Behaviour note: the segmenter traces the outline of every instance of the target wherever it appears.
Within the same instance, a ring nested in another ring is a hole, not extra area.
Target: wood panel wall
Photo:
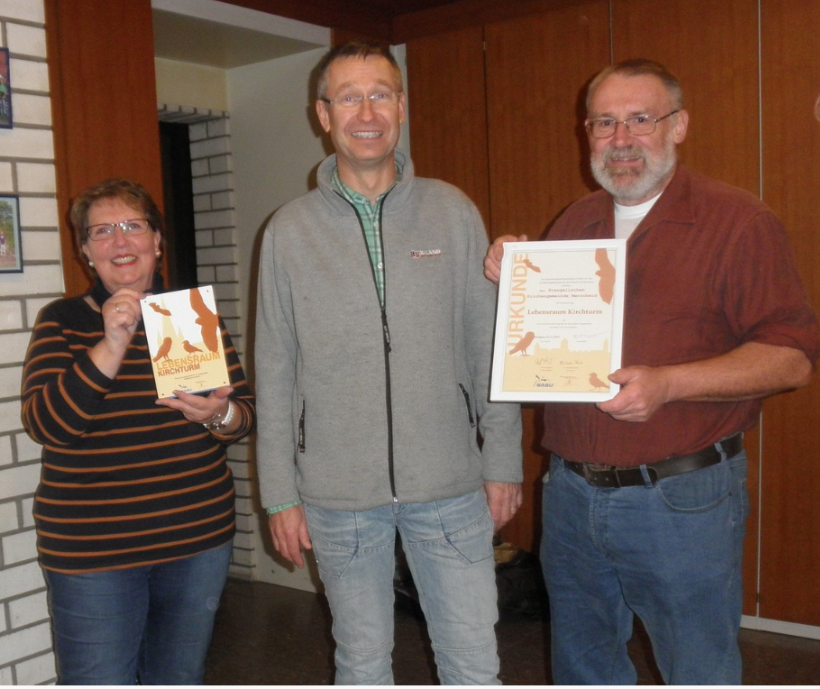
[[[526,234],[532,239],[541,238],[551,223],[569,203],[588,192],[593,184],[587,162],[589,152],[582,126],[586,82],[609,60],[609,10],[607,0],[593,0],[544,13],[491,24],[485,26],[488,124],[492,133],[489,139],[492,236]]]
[[[419,174],[435,171],[440,179],[446,179],[467,193],[479,209],[487,227],[490,222],[487,125],[482,27],[475,26],[445,34],[415,40],[407,56],[408,73],[434,75],[438,78],[416,82],[413,78],[408,79],[408,109],[414,165]]]
[[[685,107],[691,113],[687,140],[680,149],[681,160],[701,172],[748,190],[756,195],[760,193],[758,51],[757,0],[665,0],[662,7],[652,0],[612,0],[612,41],[614,62],[636,57],[646,57],[663,63],[679,78],[683,86]]]
[[[787,228],[798,266],[817,313],[820,309],[820,198],[820,51],[816,42],[820,33],[820,4],[815,0],[767,0],[761,4],[762,91],[763,199],[775,210]],[[820,474],[818,470],[820,421],[820,375],[810,387],[791,394],[777,396],[765,403],[762,431],[760,616],[820,626]]]
[[[90,185],[110,177],[129,177],[142,183],[161,207],[162,189],[151,10],[150,0],[45,0],[49,75],[52,94],[58,205],[62,214],[67,214],[72,199]],[[90,279],[75,249],[67,219],[60,225],[67,296],[87,290]]]

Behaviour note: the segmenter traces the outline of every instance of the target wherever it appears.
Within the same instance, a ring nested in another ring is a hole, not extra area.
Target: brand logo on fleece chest
[[[410,250],[410,254],[411,258],[417,259],[428,258],[436,258],[441,257],[442,253],[441,249],[421,249],[417,250]]]

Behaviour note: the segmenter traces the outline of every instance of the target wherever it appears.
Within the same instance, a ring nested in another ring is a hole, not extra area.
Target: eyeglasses
[[[107,239],[113,236],[116,228],[119,227],[125,236],[144,234],[149,229],[150,225],[146,219],[130,219],[116,223],[101,224],[93,225],[87,228],[87,236],[94,241],[99,241]]]
[[[677,108],[666,115],[657,118],[646,114],[638,115],[619,121],[613,118],[605,117],[590,119],[586,119],[585,126],[591,137],[601,139],[613,137],[619,124],[623,124],[631,135],[636,136],[643,136],[651,134],[655,131],[657,123],[679,112]]]
[[[393,106],[397,101],[402,91],[394,92],[380,92],[372,94],[368,96],[358,95],[346,95],[333,99],[321,98],[321,100],[328,105],[334,105],[342,108],[349,109],[359,107],[365,99],[369,101],[374,108]]]

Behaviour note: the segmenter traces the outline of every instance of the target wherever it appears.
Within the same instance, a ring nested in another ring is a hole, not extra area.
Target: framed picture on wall
[[[0,195],[0,273],[23,272],[22,249],[20,233],[19,201],[17,196],[9,195]]]
[[[9,63],[9,52],[8,48],[0,48],[0,128],[13,128],[11,96],[11,87]]]

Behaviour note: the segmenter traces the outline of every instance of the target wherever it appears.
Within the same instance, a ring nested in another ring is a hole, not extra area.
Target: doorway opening
[[[168,274],[168,285],[171,290],[198,288],[194,213],[189,126],[185,124],[159,121],[164,206],[166,263]]]

